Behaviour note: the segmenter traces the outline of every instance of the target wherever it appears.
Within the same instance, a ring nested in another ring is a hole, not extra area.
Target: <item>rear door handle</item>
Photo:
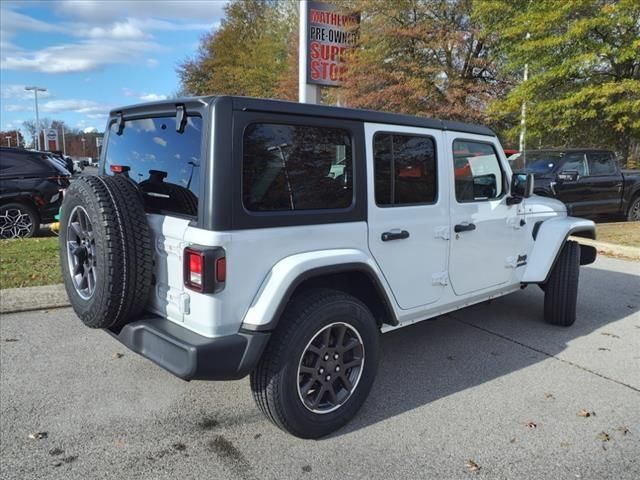
[[[457,233],[468,231],[472,231],[476,229],[476,228],[475,224],[466,222],[460,224],[458,224],[454,226],[454,230],[456,234]]]
[[[404,230],[400,230],[402,231],[398,231],[386,232],[382,233],[381,238],[382,241],[385,242],[393,240],[399,240],[409,238],[410,235],[408,231]]]

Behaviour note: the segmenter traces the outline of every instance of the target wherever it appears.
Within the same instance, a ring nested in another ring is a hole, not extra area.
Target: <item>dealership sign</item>
[[[47,150],[52,151],[59,151],[58,143],[59,145],[58,136],[58,131],[54,128],[50,128],[45,131],[46,137]]]
[[[311,84],[331,86],[339,86],[345,70],[344,57],[345,53],[356,45],[358,36],[358,27],[360,23],[360,14],[345,14],[336,6],[326,3],[310,1],[308,5],[307,43],[308,47],[307,58],[307,83]]]

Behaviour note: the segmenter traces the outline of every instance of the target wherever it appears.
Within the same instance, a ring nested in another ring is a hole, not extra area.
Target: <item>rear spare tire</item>
[[[108,177],[87,176],[76,179],[66,191],[61,210],[60,241],[60,254],[64,283],[71,305],[84,324],[92,328],[106,328],[122,326],[140,314],[146,305],[152,287],[152,247],[151,236],[140,195],[135,185],[129,180],[122,176]]]
[[[573,241],[569,241],[565,243],[552,270],[548,280],[544,287],[545,294],[544,303],[544,312],[545,320],[551,324],[563,326],[569,326],[575,323],[580,262],[580,247],[578,243]]]

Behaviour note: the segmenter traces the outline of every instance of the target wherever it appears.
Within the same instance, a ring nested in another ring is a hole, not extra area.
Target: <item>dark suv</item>
[[[59,209],[62,199],[62,190],[69,186],[70,173],[47,155],[43,153],[13,148],[0,147],[0,239],[30,237],[37,231],[39,224],[52,222]]]

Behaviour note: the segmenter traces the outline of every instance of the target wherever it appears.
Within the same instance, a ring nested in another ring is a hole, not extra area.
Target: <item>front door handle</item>
[[[456,234],[457,233],[468,231],[472,231],[476,229],[476,228],[475,224],[466,222],[460,224],[458,224],[454,226],[454,230]]]
[[[399,240],[409,238],[410,235],[408,231],[404,230],[400,230],[402,231],[398,231],[386,232],[382,233],[381,238],[382,241],[385,242],[393,240]]]

